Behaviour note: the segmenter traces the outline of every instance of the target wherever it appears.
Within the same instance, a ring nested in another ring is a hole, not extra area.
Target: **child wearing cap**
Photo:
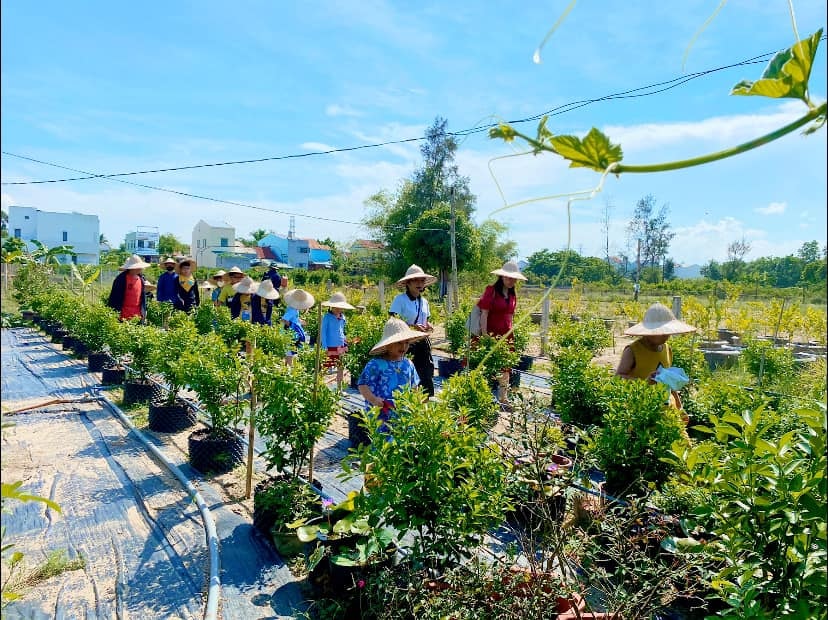
[[[409,328],[405,321],[392,317],[386,322],[381,340],[371,349],[370,354],[376,356],[367,363],[357,382],[359,392],[365,400],[365,410],[369,411],[373,406],[380,409],[379,418],[383,423],[379,429],[383,432],[389,432],[386,422],[394,416],[394,405],[393,396],[396,390],[403,388],[414,388],[420,384],[420,379],[413,363],[406,356],[410,344],[427,337],[427,334]]]

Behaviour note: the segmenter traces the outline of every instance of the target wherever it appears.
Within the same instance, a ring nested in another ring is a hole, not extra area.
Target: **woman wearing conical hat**
[[[107,305],[119,312],[119,319],[124,320],[137,317],[143,321],[146,317],[146,309],[147,305],[145,285],[146,281],[143,276],[143,270],[151,265],[145,262],[138,255],[132,254],[119,269],[121,273],[113,280],[112,286]]]
[[[175,280],[175,292],[174,307],[180,311],[189,312],[200,305],[200,295],[197,281],[195,277],[196,264],[193,258],[187,257],[182,257],[177,263],[175,269],[177,276]]]
[[[251,322],[257,324],[272,325],[272,314],[275,301],[279,299],[280,295],[268,278],[257,284],[255,292],[251,295]]]
[[[667,307],[657,302],[648,308],[642,321],[626,330],[625,334],[640,337],[632,343],[625,347],[616,370],[616,375],[629,379],[642,379],[654,384],[659,368],[671,368],[673,360],[672,351],[668,342],[671,335],[693,333],[697,329],[677,319]],[[677,390],[671,390],[670,405],[678,409],[683,409]]]
[[[414,264],[407,269],[406,274],[395,284],[404,291],[396,296],[392,302],[389,311],[390,315],[401,319],[412,329],[423,333],[427,336],[412,343],[410,349],[410,354],[420,380],[420,384],[429,396],[434,396],[433,376],[434,372],[434,364],[431,352],[431,343],[427,337],[433,330],[433,325],[429,322],[430,314],[429,302],[421,295],[426,287],[436,282],[437,278],[424,272],[418,265]]]
[[[304,321],[301,319],[300,314],[312,307],[315,303],[315,298],[308,292],[302,289],[292,289],[284,294],[284,300],[287,307],[281,319],[283,327],[287,330],[293,332],[294,340],[294,349],[290,351],[286,359],[286,363],[290,365],[299,348],[302,347],[307,340],[307,336],[304,330]]]

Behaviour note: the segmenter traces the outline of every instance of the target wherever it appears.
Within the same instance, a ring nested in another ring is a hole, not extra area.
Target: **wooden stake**
[[[321,363],[321,347],[322,325],[322,308],[321,303],[317,305],[317,314],[318,332],[315,345],[315,364],[313,402],[317,403],[317,398],[319,386],[321,379],[320,375]],[[313,486],[313,478],[314,458],[315,446],[312,444],[309,457],[309,465],[308,482]]]
[[[251,372],[249,376],[250,400],[250,408],[248,438],[247,463],[246,480],[246,498],[250,499],[252,492],[252,480],[254,461],[255,421],[255,415],[257,403],[255,388],[255,378]],[[248,364],[252,358],[254,348],[252,341],[246,341],[246,353]]]

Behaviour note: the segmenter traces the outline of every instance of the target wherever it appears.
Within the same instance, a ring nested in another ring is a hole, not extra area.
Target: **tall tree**
[[[797,252],[797,256],[807,263],[815,262],[820,260],[820,251],[818,242],[814,240],[815,241],[805,242]]]
[[[414,172],[411,179],[406,179],[394,194],[384,191],[378,192],[365,202],[369,212],[364,224],[387,246],[387,275],[392,276],[402,273],[410,264],[415,262],[424,268],[428,265],[445,277],[451,262],[444,258],[450,255],[450,208],[454,206],[456,217],[457,243],[459,248],[461,234],[471,236],[461,242],[471,251],[479,247],[479,232],[472,222],[475,199],[468,188],[468,178],[460,175],[454,159],[457,149],[456,139],[446,132],[447,120],[438,117],[425,134],[425,143],[420,147],[424,165]],[[457,251],[458,270],[479,261],[479,256]]]
[[[8,213],[4,210],[0,209],[0,229],[3,233],[2,236],[6,236],[8,233],[7,228],[8,230]]]
[[[739,280],[744,266],[744,258],[751,250],[751,245],[744,237],[740,240],[736,240],[730,243],[727,248],[727,260],[722,266],[722,273],[724,278],[734,282]]]
[[[655,199],[652,195],[648,195],[638,201],[635,208],[632,219],[628,225],[627,230],[629,238],[636,246],[640,241],[641,253],[645,266],[656,267],[660,265],[662,260],[666,258],[669,251],[670,242],[676,234],[670,231],[670,225],[667,219],[669,208],[666,204],[661,206],[659,210],[655,213]],[[655,274],[655,269],[650,272]]]

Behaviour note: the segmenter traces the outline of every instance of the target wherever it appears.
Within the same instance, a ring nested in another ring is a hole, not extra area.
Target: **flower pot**
[[[87,367],[89,372],[101,372],[106,364],[106,363],[110,361],[110,357],[108,354],[100,352],[92,352],[88,354],[87,361]]]
[[[453,358],[440,358],[438,361],[438,372],[440,377],[444,378],[448,378],[456,374],[462,370],[462,360]]]
[[[76,341],[76,338],[67,333],[62,339],[61,342],[62,349],[65,351],[69,351],[73,348]]]
[[[166,401],[160,401],[154,400],[150,403],[148,416],[149,420],[148,425],[151,430],[159,432],[174,433],[193,426],[197,421],[197,417],[195,411],[188,406],[184,401],[178,399],[172,404],[167,404]]]
[[[69,335],[69,331],[61,328],[54,328],[51,334],[51,342],[57,344],[62,344],[64,338]]]
[[[102,372],[101,384],[106,385],[119,385],[123,383],[125,378],[125,369],[116,367],[104,367],[101,372]]]
[[[281,531],[274,528],[271,532],[271,539],[278,554],[283,558],[290,558],[295,557],[301,554],[305,551],[305,543],[301,541],[294,530]]]
[[[87,346],[81,339],[75,338],[72,344],[72,350],[75,356],[82,357],[87,355],[89,351]]]
[[[534,361],[534,357],[527,355],[521,355],[519,362],[516,368],[521,371],[527,371],[531,370]]]
[[[126,406],[139,403],[145,403],[149,402],[155,398],[159,389],[155,384],[147,382],[137,381],[129,381],[123,383],[123,404]]]
[[[368,432],[362,425],[362,412],[356,413],[358,414],[349,413],[348,418],[348,438],[354,448],[364,445],[369,445],[371,442]]]
[[[188,447],[189,461],[192,467],[203,473],[227,473],[243,462],[244,452],[243,454],[244,443],[241,437],[229,430],[224,429],[220,430],[206,428],[193,431],[188,438]]]
[[[520,370],[513,368],[510,371],[510,375],[509,384],[511,388],[516,388],[520,386],[521,375]]]
[[[32,310],[24,310],[21,313],[23,321],[32,322],[35,314]]]
[[[357,383],[359,376],[352,373],[349,378],[349,384],[352,389],[357,389],[358,387]]]
[[[366,563],[344,566],[332,561],[329,555],[324,556],[310,573],[307,580],[318,594],[330,597],[344,598],[362,581],[368,581],[372,576],[392,567],[396,548],[390,548],[381,555]]]

